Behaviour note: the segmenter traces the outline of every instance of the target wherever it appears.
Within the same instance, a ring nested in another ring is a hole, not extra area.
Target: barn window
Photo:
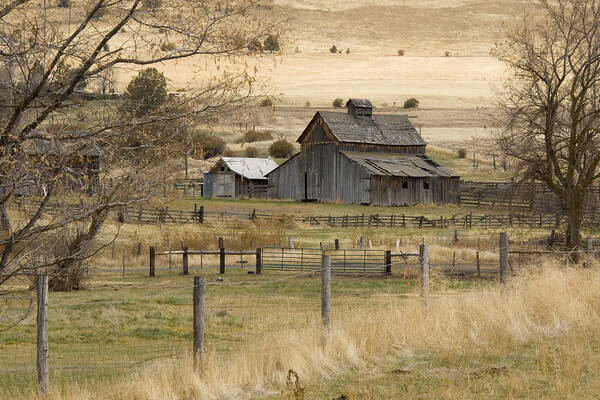
[[[220,167],[220,171],[225,171],[225,167]]]
[[[424,189],[427,189],[425,190],[429,189],[429,182],[426,182],[425,180],[424,185]]]
[[[408,181],[403,181],[402,184],[402,189],[408,189]]]

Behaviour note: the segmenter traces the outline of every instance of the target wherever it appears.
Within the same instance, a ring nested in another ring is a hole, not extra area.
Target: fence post
[[[37,364],[38,382],[41,394],[47,394],[49,384],[48,361],[49,350],[48,347],[48,275],[44,274],[42,275],[37,275],[37,360]]]
[[[193,302],[194,304],[193,309],[194,339],[194,365],[198,373],[202,371],[203,346],[204,332],[205,308],[206,281],[204,277],[196,277],[194,279]]]
[[[478,250],[476,253],[476,259],[477,275],[479,279],[481,277],[480,264],[480,255]]]
[[[198,216],[198,222],[201,224],[205,223],[204,222],[204,206],[200,206]]]
[[[186,246],[184,247],[183,248],[183,263],[182,267],[183,271],[182,270],[183,275],[188,275],[189,271],[188,265],[189,266],[188,261],[189,263],[189,258],[188,247]]]
[[[586,251],[588,259],[588,265],[586,266],[590,267],[592,266],[594,257],[593,246],[593,239],[589,237],[586,240]]]
[[[125,271],[125,256],[123,253],[122,258],[122,276],[124,280],[126,276]]]
[[[339,250],[339,239],[335,239],[335,250]]]
[[[223,248],[224,246],[224,241],[223,237],[220,237],[218,238],[219,248]]]
[[[456,228],[454,231],[454,242],[458,242],[458,231]]]
[[[137,257],[141,256],[142,252],[142,246],[141,242],[138,242],[137,247],[136,257]]]
[[[422,270],[423,276],[423,293],[422,293],[425,304],[427,306],[429,302],[429,291],[430,269],[429,263],[428,244],[421,244],[419,250],[419,254],[420,254],[419,258]]]
[[[392,261],[391,250],[386,250],[385,253],[385,273],[388,277],[392,275]]]
[[[220,274],[225,274],[225,250],[222,246],[219,251],[220,251]]]
[[[262,251],[260,248],[256,250],[256,274],[261,274],[262,272]]]
[[[503,286],[507,283],[508,254],[509,250],[509,243],[508,236],[506,232],[501,232],[500,235],[499,251],[500,255],[499,254],[500,270],[500,281]]]
[[[155,275],[155,248],[152,246],[150,246],[149,257],[149,275],[150,277],[154,277]]]
[[[329,255],[322,255],[322,287],[321,298],[322,302],[321,313],[323,325],[327,333],[330,329],[330,306],[331,284],[331,260]]]
[[[294,247],[293,242],[291,237],[288,237],[289,247],[289,249],[294,249]]]
[[[365,240],[364,236],[360,236],[360,249],[365,249]]]

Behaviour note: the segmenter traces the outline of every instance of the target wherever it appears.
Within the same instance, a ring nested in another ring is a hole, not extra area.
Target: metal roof
[[[279,166],[272,158],[253,158],[231,157],[222,157],[221,159],[232,171],[241,176],[248,179],[268,179],[264,176]]]
[[[414,155],[405,155],[355,152],[341,152],[346,156],[369,171],[372,175],[384,175],[404,177],[426,178],[429,177],[460,177],[455,172],[442,166],[424,154]]]
[[[319,116],[339,142],[344,143],[357,143],[379,145],[404,146],[420,146],[428,144],[422,138],[409,120],[407,116],[403,115],[376,115],[360,117],[356,117],[348,113],[330,112],[326,112],[319,111],[312,120],[315,121]],[[310,123],[298,140],[299,143],[309,130],[313,122]]]

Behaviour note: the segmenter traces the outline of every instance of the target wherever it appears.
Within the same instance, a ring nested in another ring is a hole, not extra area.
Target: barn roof
[[[272,158],[253,158],[231,157],[222,157],[221,160],[235,173],[247,179],[268,179],[264,176],[279,166]]]
[[[363,167],[374,175],[383,175],[405,177],[423,178],[432,177],[460,177],[455,172],[442,166],[424,154],[416,155],[404,155],[373,153],[351,152],[342,152],[344,155]]]
[[[354,143],[397,146],[420,146],[428,144],[422,138],[409,120],[407,116],[403,115],[374,115],[366,117],[357,117],[348,113],[318,111],[313,120],[308,126],[298,140],[299,143],[309,131],[314,121],[320,117],[338,141],[342,143]]]

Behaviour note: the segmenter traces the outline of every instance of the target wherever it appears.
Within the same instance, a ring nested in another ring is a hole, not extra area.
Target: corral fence
[[[323,215],[319,216],[291,215],[266,213],[253,210],[244,211],[222,210],[208,210],[203,206],[195,206],[193,210],[174,209],[146,206],[120,208],[112,211],[111,216],[121,223],[148,224],[184,224],[223,223],[234,220],[241,221],[253,221],[269,219],[286,219],[316,225],[323,225],[332,227],[347,228],[367,227],[372,228],[408,228],[480,228],[491,229],[507,227],[547,228],[553,229],[558,227],[565,222],[565,218],[559,215],[545,214],[534,215],[517,213],[476,215],[471,212],[464,215],[441,216],[435,217],[422,215],[388,214]],[[46,205],[46,213],[50,215],[71,215],[85,209],[85,204],[62,204],[55,203]],[[600,226],[600,215],[587,218],[586,225],[590,227]],[[18,206],[24,206],[22,201]]]

